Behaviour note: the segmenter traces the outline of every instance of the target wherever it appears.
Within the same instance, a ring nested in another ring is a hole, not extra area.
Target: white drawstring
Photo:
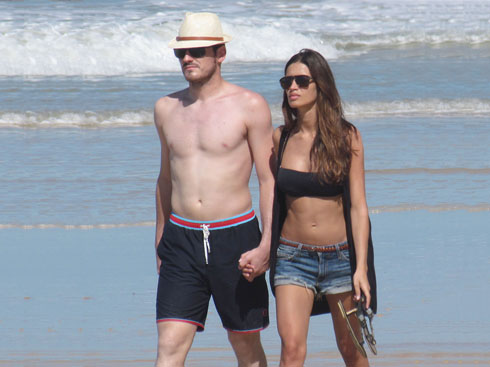
[[[210,234],[208,227],[209,229],[209,226],[205,224],[201,224],[201,226],[203,233],[203,242],[205,258],[206,264],[208,264],[208,253],[211,253],[209,241],[208,239]]]

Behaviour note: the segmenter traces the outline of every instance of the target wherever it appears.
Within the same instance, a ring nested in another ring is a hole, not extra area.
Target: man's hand
[[[260,247],[255,248],[242,254],[237,265],[242,272],[242,274],[247,281],[252,282],[254,279],[267,271],[269,267],[269,250],[264,248]]]

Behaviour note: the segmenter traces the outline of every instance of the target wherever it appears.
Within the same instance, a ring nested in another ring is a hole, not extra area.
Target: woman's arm
[[[356,301],[360,299],[362,291],[366,298],[366,307],[369,307],[371,299],[370,291],[370,287],[367,276],[368,265],[367,260],[369,232],[369,214],[366,200],[365,187],[364,152],[361,135],[356,128],[351,134],[352,157],[349,175],[349,179],[351,202],[351,213],[352,229],[355,246],[357,264],[353,278],[353,283]]]

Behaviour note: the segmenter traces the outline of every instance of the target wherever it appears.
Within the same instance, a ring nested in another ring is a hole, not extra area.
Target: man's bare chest
[[[214,116],[213,118],[207,119],[198,118],[174,120],[164,131],[169,149],[172,155],[185,156],[195,154],[199,152],[213,154],[224,154],[229,151],[232,151],[246,144],[246,128],[244,123],[225,117]]]

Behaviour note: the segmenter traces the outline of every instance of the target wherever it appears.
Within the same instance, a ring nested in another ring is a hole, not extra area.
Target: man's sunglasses
[[[190,48],[174,49],[174,53],[177,58],[182,59],[184,58],[187,52],[189,52],[190,56],[194,58],[201,58],[205,56],[206,51],[206,47],[199,47],[197,48]]]
[[[296,85],[300,88],[308,88],[309,84],[313,82],[313,78],[309,76],[305,75],[298,75],[294,76],[286,76],[282,77],[279,81],[282,88],[286,90],[287,89],[291,87],[293,80],[295,81]]]

